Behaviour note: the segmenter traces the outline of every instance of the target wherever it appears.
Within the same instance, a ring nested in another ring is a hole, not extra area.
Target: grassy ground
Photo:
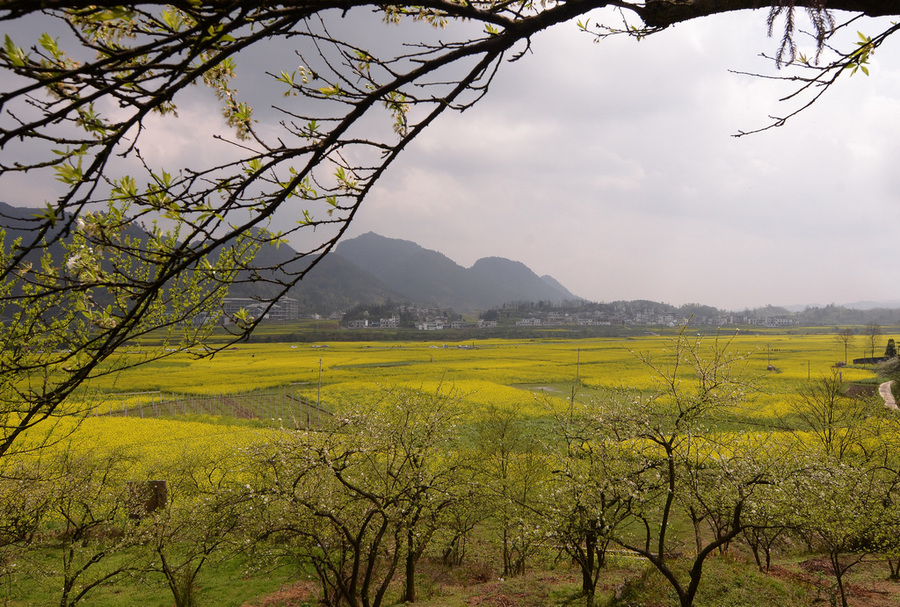
[[[580,607],[586,604],[580,592],[580,577],[577,571],[563,563],[538,563],[521,576],[506,579],[490,562],[474,561],[449,569],[434,559],[424,558],[417,581],[420,607]],[[836,604],[834,581],[826,558],[804,557],[779,562],[767,573],[761,573],[746,555],[737,550],[725,557],[716,557],[709,560],[695,605],[699,607],[816,607]],[[320,590],[314,580],[294,578],[286,571],[253,571],[253,565],[240,557],[213,564],[205,569],[197,588],[198,606],[206,607],[316,607]],[[666,580],[642,560],[614,556],[599,576],[595,606],[600,607],[669,607],[679,604]],[[848,594],[851,607],[895,607],[900,604],[900,583],[887,579],[888,569],[883,561],[865,560],[849,574]],[[85,604],[94,607],[170,607],[173,603],[169,590],[158,580],[146,579],[102,588],[91,595]],[[12,589],[13,595],[0,598],[7,607],[40,607],[57,603],[56,586],[50,577],[36,575],[25,586]]]
[[[243,557],[236,557],[206,565],[196,588],[198,605],[205,607],[239,607],[258,598],[275,595],[278,589],[296,581],[283,572],[258,571],[254,569],[253,564]],[[92,607],[171,607],[174,603],[172,595],[161,577],[144,575],[123,580],[96,589],[83,600],[83,604]],[[5,607],[42,607],[59,604],[61,583],[53,571],[59,565],[58,554],[45,553],[34,556],[30,564],[34,569],[33,574],[12,587],[7,587],[7,596],[0,597],[0,603]],[[264,603],[273,606],[278,603]]]
[[[575,570],[565,567],[531,569],[523,576],[504,579],[489,565],[482,563],[447,569],[434,562],[425,562],[419,579],[420,607],[583,607],[586,601],[580,591],[580,576]],[[812,607],[839,604],[832,577],[824,559],[816,558],[778,563],[767,573],[761,572],[740,553],[728,557],[711,559],[705,571],[695,607]],[[600,607],[669,607],[678,605],[677,598],[664,578],[644,562],[633,559],[613,558],[598,580],[595,606]],[[900,583],[887,580],[888,568],[883,562],[865,561],[851,571],[848,596],[851,607],[895,607],[900,604]],[[284,585],[274,592],[245,603],[242,607],[311,607],[317,604],[318,590],[314,583],[306,580]]]

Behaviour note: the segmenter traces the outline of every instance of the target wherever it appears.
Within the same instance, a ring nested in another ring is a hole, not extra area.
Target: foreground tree
[[[132,514],[139,519],[137,534],[149,563],[145,570],[162,578],[169,589],[176,607],[193,607],[198,604],[197,591],[203,569],[218,557],[226,558],[235,554],[238,537],[242,537],[247,522],[249,498],[239,479],[242,470],[238,456],[220,453],[213,455],[189,455],[185,453],[163,471],[166,481],[165,504],[159,504],[150,499],[154,511]],[[144,484],[136,496],[142,504],[148,503],[150,485]]]
[[[446,110],[465,110],[487,93],[494,75],[506,60],[522,58],[534,34],[577,18],[592,35],[650,35],[680,22],[734,10],[769,7],[768,25],[785,24],[774,62],[782,65],[796,58],[805,71],[796,80],[814,99],[847,70],[864,69],[869,57],[899,26],[892,25],[848,49],[832,49],[828,42],[845,10],[875,16],[898,14],[895,3],[876,0],[686,0],[682,2],[582,0],[539,4],[437,1],[412,5],[384,5],[365,2],[248,2],[244,0],[189,0],[132,2],[69,0],[2,0],[0,14],[6,33],[0,55],[4,76],[0,90],[0,185],[21,178],[60,182],[60,189],[37,216],[6,218],[5,227],[18,222],[0,252],[0,306],[3,377],[15,378],[0,385],[0,405],[15,421],[0,439],[0,455],[28,428],[59,413],[58,404],[92,376],[116,369],[100,365],[131,339],[161,328],[175,330],[174,347],[183,349],[195,344],[194,323],[220,314],[223,291],[234,281],[253,281],[262,306],[261,314],[237,313],[232,320],[236,339],[251,331],[275,301],[306,275],[340,238],[374,184],[412,141]],[[180,108],[195,83],[209,88],[218,99],[229,134],[210,133],[210,139],[231,144],[219,160],[173,167],[145,141]],[[295,50],[301,66],[273,66],[271,80],[288,99],[259,112],[234,87],[238,58],[262,47]],[[797,55],[795,16],[800,10],[809,16],[823,60],[820,65]],[[275,262],[254,262],[254,248],[287,239],[305,243],[299,252],[282,254]],[[368,33],[378,20],[393,30],[378,41],[341,27],[348,14]],[[618,13],[598,13],[598,27],[587,25],[593,10],[615,7]],[[23,40],[35,26],[44,32]],[[444,28],[439,37],[430,27]]]
[[[798,439],[801,443],[807,443],[809,436],[825,457],[841,461],[854,455],[858,455],[867,429],[866,422],[878,409],[873,410],[869,401],[859,398],[851,398],[845,395],[846,388],[840,372],[833,372],[831,375],[809,382],[799,390],[799,399],[793,412],[800,420]]]
[[[63,607],[71,607],[82,602],[91,592],[128,574],[142,570],[145,560],[130,550],[140,542],[132,531],[126,512],[125,479],[134,459],[119,453],[99,454],[82,449],[81,451],[66,451],[53,464],[51,485],[53,493],[49,524],[57,523],[57,540],[60,547],[62,588],[59,605]]]
[[[46,522],[53,500],[49,475],[40,462],[13,461],[9,459],[0,470],[0,581],[0,589],[6,591],[6,586],[20,577],[35,572],[42,573],[37,566],[31,568],[27,556],[31,548],[39,537],[39,532]]]
[[[489,498],[487,512],[499,535],[503,578],[524,574],[529,560],[539,548],[539,526],[536,510],[539,492],[547,478],[545,451],[536,427],[521,413],[508,409],[492,408],[483,414],[476,425],[474,442],[477,455],[476,471],[480,491]]]
[[[535,507],[548,536],[577,564],[581,574],[581,590],[587,607],[594,606],[599,573],[606,564],[607,550],[620,526],[628,517],[633,496],[621,491],[621,486],[632,484],[634,472],[628,465],[629,460],[603,415],[603,407],[594,402],[582,403],[576,401],[574,391],[568,412],[555,415],[553,438],[555,446],[547,458],[553,473]]]
[[[325,604],[376,607],[384,603],[389,589],[399,570],[404,573],[403,601],[416,601],[416,564],[429,543],[444,513],[456,499],[457,471],[464,465],[455,451],[455,421],[459,414],[453,397],[404,392],[389,395],[382,402],[359,407],[336,416],[335,425],[323,434],[291,433],[256,453],[252,468],[256,478],[251,484],[258,521],[257,536],[313,568],[319,579]]]
[[[624,475],[618,489],[628,509],[625,523],[619,526],[614,538],[619,545],[645,558],[665,577],[682,607],[690,607],[696,598],[707,559],[723,550],[751,524],[745,514],[746,507],[771,485],[774,456],[770,451],[768,437],[749,433],[736,435],[726,444],[708,431],[709,425],[742,400],[745,382],[740,373],[741,357],[729,351],[730,339],[690,339],[684,328],[668,351],[659,357],[641,356],[659,382],[659,388],[652,397],[633,399],[626,404],[610,402],[602,412],[607,424],[616,431],[623,458],[628,458],[632,472]],[[680,538],[672,522],[679,516],[694,523],[693,539]],[[690,540],[694,545],[693,557],[688,558],[686,576],[675,554]]]
[[[114,584],[122,578],[143,570],[147,562],[136,548],[140,543],[126,508],[126,481],[134,459],[117,450],[105,451],[70,443],[38,457],[8,458],[9,464],[0,476],[0,563],[4,574],[0,586],[6,595],[27,577],[35,578],[54,590],[55,605],[70,607],[88,602],[92,594],[100,588]]]
[[[833,458],[809,460],[808,466],[800,466],[792,477],[793,489],[790,493],[791,519],[807,536],[814,547],[822,549],[827,555],[835,578],[836,594],[842,607],[849,606],[845,581],[845,575],[867,555],[877,550],[880,524],[885,519],[886,508],[890,501],[891,483],[886,481],[878,467],[840,463]]]

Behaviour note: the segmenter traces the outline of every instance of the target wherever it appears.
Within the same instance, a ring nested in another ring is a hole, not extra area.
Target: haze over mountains
[[[451,309],[460,312],[483,310],[514,301],[544,301],[557,303],[579,299],[550,276],[539,277],[522,263],[498,257],[480,259],[470,268],[464,268],[444,255],[424,248],[410,241],[386,238],[371,232],[340,243],[336,250],[320,261],[290,294],[299,301],[301,309],[325,313],[348,308],[361,303],[382,303],[388,300]],[[0,226],[6,229],[8,243],[18,236],[28,237],[29,219],[41,213],[41,209],[14,207],[0,201]],[[288,245],[263,247],[257,254],[257,264],[263,267],[283,267],[286,274],[296,273],[305,266]],[[264,281],[247,280],[231,286],[230,295],[236,297],[272,297],[278,290]],[[137,225],[128,227],[132,237],[140,239],[144,234]],[[54,244],[50,250],[55,258],[65,254],[61,246]],[[39,262],[36,253],[32,262]]]
[[[391,300],[441,308],[451,308],[459,313],[484,310],[514,301],[546,301],[556,303],[580,299],[550,276],[539,277],[522,263],[499,257],[480,258],[470,269],[463,267],[439,252],[426,249],[413,242],[368,233],[340,243],[335,251],[322,260],[290,294],[300,301],[301,308],[323,312],[350,307],[360,303],[377,303]]]
[[[484,311],[510,302],[537,302],[558,303],[582,300],[550,276],[539,276],[520,262],[498,257],[484,257],[467,269],[439,252],[427,249],[411,241],[384,237],[370,232],[340,243],[334,252],[322,259],[289,295],[298,300],[301,312],[329,313],[346,310],[358,304],[408,303],[466,312]],[[6,230],[6,242],[10,244],[16,236],[25,236],[28,228],[27,220],[40,213],[40,209],[13,207],[0,201],[0,226]],[[262,248],[256,259],[263,268],[284,266],[289,274],[302,270],[304,262],[292,261],[296,253],[288,246]],[[781,308],[771,312],[795,314],[807,309],[820,309],[822,314],[840,308],[862,311],[900,308],[900,302],[880,302],[860,301],[839,306],[806,304]],[[252,280],[231,286],[230,295],[234,297],[272,297],[277,290],[270,284]],[[132,237],[140,238],[141,230],[137,225],[128,227]],[[61,247],[55,246],[50,249],[54,257],[64,254]],[[835,318],[834,322],[851,322],[849,318]]]

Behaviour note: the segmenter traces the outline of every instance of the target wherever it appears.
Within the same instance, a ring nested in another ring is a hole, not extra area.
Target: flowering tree
[[[0,546],[4,572],[2,588],[8,593],[7,585],[31,577],[54,589],[58,606],[70,607],[87,602],[94,592],[144,568],[147,561],[136,547],[141,543],[133,521],[128,518],[125,481],[134,459],[119,451],[97,452],[82,445],[70,444],[40,457],[20,457],[0,474],[0,498],[2,502]]]
[[[613,540],[619,545],[647,559],[666,579],[683,607],[694,605],[707,558],[723,550],[751,524],[745,514],[748,505],[771,485],[771,459],[765,438],[741,434],[726,442],[708,428],[732,406],[743,401],[745,381],[740,374],[741,356],[730,352],[731,339],[690,339],[685,326],[667,351],[658,356],[645,355],[641,357],[658,381],[658,389],[652,396],[633,399],[626,404],[610,402],[603,412],[607,424],[613,428],[631,469],[618,488],[627,503],[626,520]],[[679,515],[693,522],[695,550],[685,575],[673,556],[686,541],[673,528],[672,521]],[[702,533],[705,526],[713,533]]]
[[[792,489],[790,493],[790,520],[811,538],[813,545],[825,550],[835,578],[836,592],[842,607],[848,607],[847,590],[845,586],[845,575],[868,554],[877,550],[880,523],[884,520],[892,484],[877,467],[839,462],[832,458],[820,459],[816,458],[809,461],[807,466],[800,466],[791,477]]]
[[[415,573],[417,563],[450,506],[457,500],[458,471],[463,467],[462,459],[456,452],[456,420],[459,414],[453,397],[403,392],[392,394],[376,405],[360,406],[335,416],[335,425],[323,434],[311,435],[292,433],[257,452],[252,469],[256,477],[251,486],[258,518],[258,537],[272,540],[315,570],[319,579],[325,604],[373,607],[383,604],[390,585],[400,570],[404,573],[403,601],[416,601]]]
[[[198,604],[197,590],[204,567],[220,557],[227,558],[237,552],[238,538],[244,537],[245,529],[248,525],[250,500],[244,486],[239,483],[243,461],[235,454],[185,454],[158,473],[166,477],[166,493],[165,504],[155,504],[152,512],[141,513],[135,535],[139,540],[147,562],[144,571],[162,578],[171,593],[175,607],[193,607]],[[142,492],[135,493],[145,504],[149,487],[143,483]]]
[[[540,490],[547,478],[545,449],[535,427],[519,412],[507,409],[491,408],[481,415],[474,429],[474,444],[477,455],[476,476],[481,491],[489,500],[488,511],[490,519],[496,526],[500,541],[502,575],[506,577],[524,574],[529,559],[539,548],[541,529],[536,508]]]
[[[599,573],[606,564],[607,550],[622,523],[627,520],[632,506],[631,502],[638,495],[630,494],[621,488],[636,485],[635,470],[630,467],[628,453],[615,438],[615,431],[608,427],[605,408],[598,402],[577,402],[573,391],[569,411],[557,414],[553,436],[556,448],[552,450],[548,459],[554,473],[548,481],[536,507],[549,536],[579,567],[582,580],[582,591],[587,607],[593,607]]]
[[[858,398],[851,398],[845,395],[845,387],[840,372],[834,372],[829,375],[807,383],[798,392],[799,397],[793,412],[800,422],[798,436],[804,450],[809,450],[808,438],[812,438],[816,448],[827,458],[834,458],[839,461],[858,455],[868,430],[866,422],[879,410],[871,408],[871,401]]]

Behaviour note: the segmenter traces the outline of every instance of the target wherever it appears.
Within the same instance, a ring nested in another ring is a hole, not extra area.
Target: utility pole
[[[580,348],[577,349],[576,368],[576,379],[575,377],[576,384],[578,384],[580,380]]]
[[[319,363],[318,377],[317,396],[317,401],[316,405],[318,410],[320,407],[321,385],[322,361],[320,358]]]
[[[317,420],[319,420],[321,416],[320,415],[321,408],[320,404],[321,390],[321,379],[322,365],[322,361],[320,358],[319,363],[318,377],[317,394],[317,400],[316,404],[317,414]],[[309,414],[308,412],[308,430],[309,428]]]

